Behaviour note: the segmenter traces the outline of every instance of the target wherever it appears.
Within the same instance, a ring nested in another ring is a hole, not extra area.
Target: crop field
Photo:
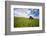
[[[21,17],[15,17],[14,15],[14,27],[19,27],[17,28],[22,27],[38,27],[39,25],[39,19],[32,19]]]

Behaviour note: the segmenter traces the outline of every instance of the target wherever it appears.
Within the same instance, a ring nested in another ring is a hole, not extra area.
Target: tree
[[[33,19],[32,15],[31,17],[30,15],[29,19]]]

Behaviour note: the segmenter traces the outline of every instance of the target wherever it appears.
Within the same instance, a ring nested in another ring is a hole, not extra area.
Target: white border
[[[11,32],[18,31],[27,31],[38,30],[42,30],[42,6],[30,6],[18,5],[11,5]],[[37,27],[28,27],[18,28],[14,28],[14,18],[13,11],[14,13],[13,9],[15,8],[38,8],[40,10],[39,14],[40,12],[39,17],[39,25],[41,26]]]

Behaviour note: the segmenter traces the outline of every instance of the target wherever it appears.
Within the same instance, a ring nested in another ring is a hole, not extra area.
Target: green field
[[[21,17],[14,17],[14,27],[38,27],[39,25],[39,19],[32,19]]]

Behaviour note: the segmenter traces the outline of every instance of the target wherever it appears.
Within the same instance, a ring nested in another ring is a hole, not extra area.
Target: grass
[[[38,27],[39,25],[39,19],[32,19],[21,17],[14,17],[14,27]]]

